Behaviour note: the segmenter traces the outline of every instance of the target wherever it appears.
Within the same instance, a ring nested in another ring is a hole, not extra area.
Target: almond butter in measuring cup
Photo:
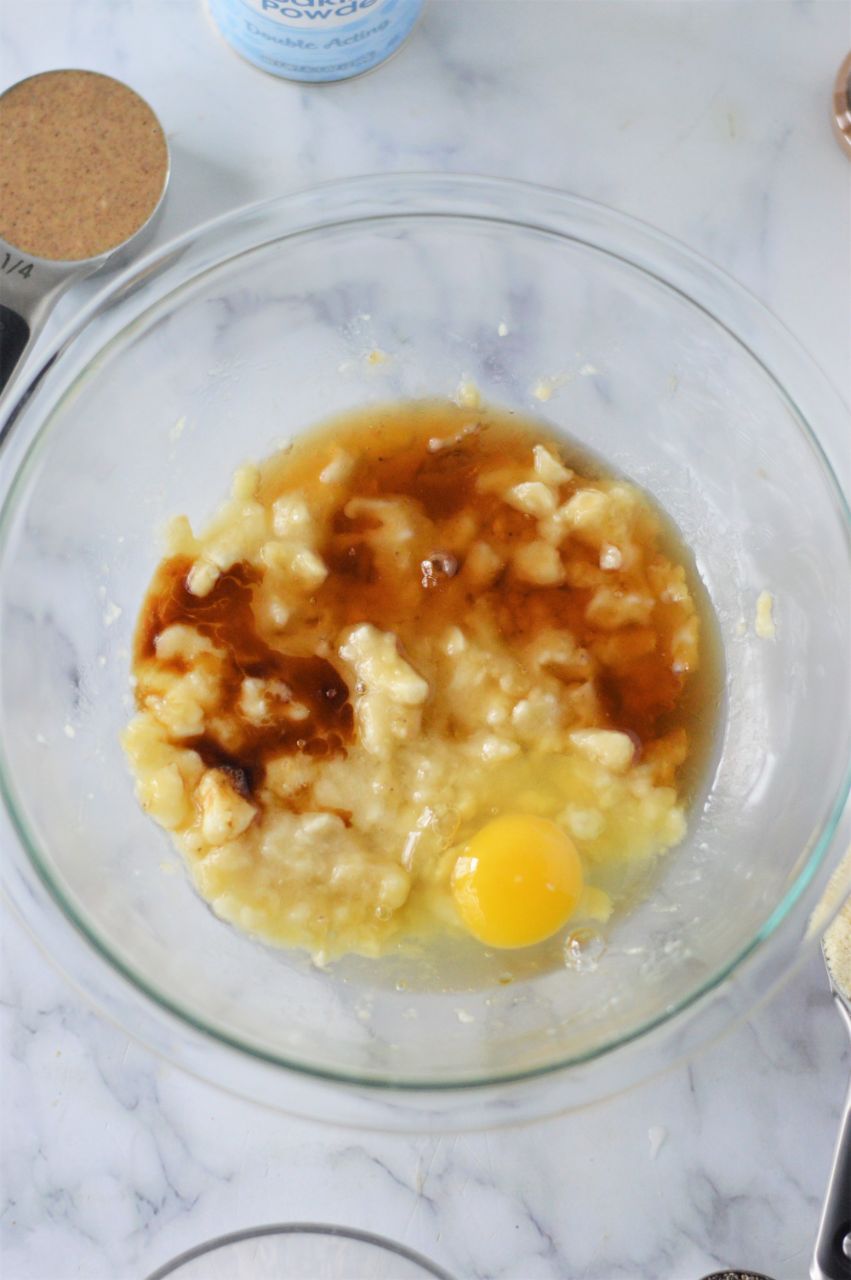
[[[19,82],[0,97],[0,134],[4,141],[0,158],[0,235],[22,252],[50,260],[77,261],[98,256],[123,243],[147,221],[159,202],[168,171],[168,149],[160,122],[146,102],[126,85],[110,77],[86,70],[61,70],[44,73]]]
[[[17,83],[0,96],[0,398],[0,441],[14,421],[3,412],[12,375],[28,352],[57,298],[67,287],[105,265],[120,251],[137,250],[161,206],[169,175],[169,151],[164,133],[151,107],[128,86],[108,76],[85,70],[68,69],[44,72]]]

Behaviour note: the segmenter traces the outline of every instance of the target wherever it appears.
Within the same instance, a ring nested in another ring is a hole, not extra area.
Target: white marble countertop
[[[805,1277],[850,1059],[817,955],[777,998],[696,1061],[607,1104],[526,1129],[448,1138],[371,1137],[270,1114],[195,1081],[157,1060],[92,1011],[6,915],[2,1012],[2,1274],[5,1280],[139,1280],[176,1253],[224,1231],[288,1219],[336,1222],[388,1235],[423,1252],[464,1280],[693,1280],[722,1264],[750,1265],[785,1280]],[[198,0],[3,0],[0,88],[39,70],[76,64],[118,75],[149,99],[165,125],[174,153],[173,187],[158,240],[240,204],[328,178],[373,171],[433,169],[506,175],[554,184],[634,214],[677,236],[737,276],[786,322],[850,398],[851,168],[831,138],[827,108],[832,78],[851,40],[851,8],[843,1],[431,0],[413,40],[395,60],[362,81],[303,89],[250,68],[217,38]],[[80,292],[61,303],[64,317],[79,304]]]

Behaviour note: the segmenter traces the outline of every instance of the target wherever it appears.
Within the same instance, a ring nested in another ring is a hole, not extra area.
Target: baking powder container
[[[257,66],[280,77],[307,82],[326,82],[349,78],[372,69],[392,55],[408,37],[422,9],[423,0],[210,0],[211,16],[225,38],[238,53]]]

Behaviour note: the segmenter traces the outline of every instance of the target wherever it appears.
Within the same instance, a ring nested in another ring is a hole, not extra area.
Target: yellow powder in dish
[[[851,899],[848,898],[839,914],[826,932],[824,945],[825,955],[835,985],[845,998],[851,999]]]
[[[141,97],[123,83],[101,74],[78,69],[46,72],[17,83],[0,98],[0,235],[19,250],[49,260],[76,261],[95,257],[123,243],[147,221],[161,199],[168,171],[168,149],[163,131],[153,111]]]

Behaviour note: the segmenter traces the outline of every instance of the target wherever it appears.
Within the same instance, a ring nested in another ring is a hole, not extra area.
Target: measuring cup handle
[[[8,412],[10,406],[15,375],[35,341],[58,298],[70,284],[88,275],[101,264],[101,259],[64,263],[30,258],[0,238],[0,444],[13,425]]]
[[[0,394],[4,390],[30,340],[30,327],[22,315],[7,305],[0,303]]]
[[[849,1089],[834,1155],[833,1165],[828,1183],[811,1269],[811,1280],[851,1280],[851,1089]],[[851,1033],[851,1018],[842,1003],[836,1000],[842,1014]]]

